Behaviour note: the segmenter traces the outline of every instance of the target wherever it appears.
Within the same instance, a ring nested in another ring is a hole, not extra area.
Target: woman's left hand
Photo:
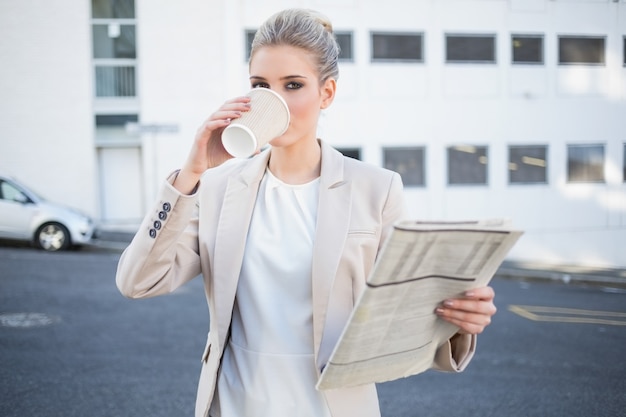
[[[459,327],[459,333],[464,334],[480,334],[491,322],[491,318],[496,312],[496,308],[493,301],[495,296],[494,290],[490,287],[484,287],[473,289],[466,292],[463,297],[445,300],[437,308],[435,312],[439,317]]]

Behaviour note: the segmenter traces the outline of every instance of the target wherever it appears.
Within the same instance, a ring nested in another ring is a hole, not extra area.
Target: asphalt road
[[[177,417],[192,416],[200,359],[208,326],[207,310],[200,281],[196,280],[170,296],[144,300],[126,300],[117,291],[113,281],[119,253],[93,250],[51,254],[24,247],[14,248],[0,246],[0,417]],[[625,290],[547,282],[525,282],[494,278],[499,311],[492,325],[479,338],[477,355],[463,374],[444,374],[433,371],[378,386],[383,417],[562,416],[578,417],[626,416],[626,294]]]

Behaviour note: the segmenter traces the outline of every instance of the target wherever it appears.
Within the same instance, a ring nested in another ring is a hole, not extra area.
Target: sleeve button
[[[165,212],[169,212],[171,209],[171,204],[169,202],[165,202],[162,207]]]
[[[158,220],[157,220],[153,222],[154,229],[159,230],[160,230],[162,225],[160,221]]]
[[[160,211],[158,214],[159,219],[161,220],[165,220],[167,217],[167,213],[164,211]]]
[[[155,238],[157,234],[156,230],[154,229],[150,229],[149,232],[149,234],[151,238]]]

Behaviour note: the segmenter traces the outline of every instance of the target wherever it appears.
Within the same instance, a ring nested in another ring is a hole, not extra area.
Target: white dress
[[[311,268],[319,189],[319,178],[302,186],[285,184],[272,175],[268,168],[262,180],[250,226],[236,297],[231,327],[231,337],[224,354],[216,392],[210,415],[216,417],[331,417],[324,396],[314,388],[317,380],[313,350]]]

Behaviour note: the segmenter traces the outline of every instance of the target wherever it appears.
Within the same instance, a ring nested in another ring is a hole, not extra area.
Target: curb
[[[582,284],[611,287],[626,288],[626,269],[594,267],[570,265],[546,264],[529,262],[509,261],[504,261],[493,276],[499,278],[526,281],[542,281],[557,282],[565,284]],[[100,232],[97,238],[93,239],[92,243],[84,246],[84,249],[105,251],[121,253],[128,246],[136,232],[108,230]]]

